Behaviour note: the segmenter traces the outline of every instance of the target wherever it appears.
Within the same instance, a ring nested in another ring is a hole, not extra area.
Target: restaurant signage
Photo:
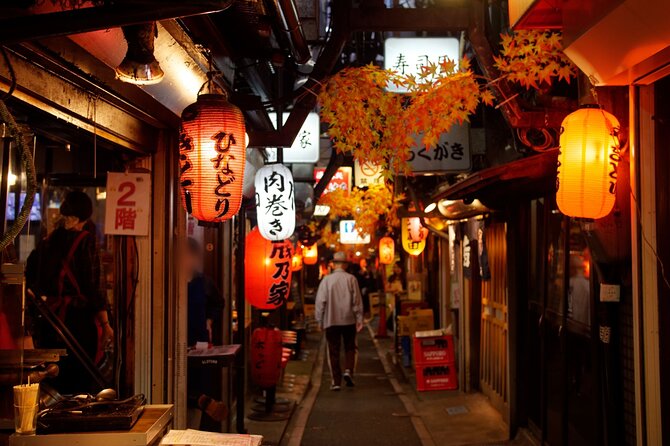
[[[355,220],[340,220],[340,243],[345,244],[369,244],[371,240],[370,234],[361,235],[355,225]]]
[[[311,112],[307,117],[294,141],[290,148],[283,149],[283,163],[315,163],[319,160],[320,154],[320,121],[318,113]],[[270,162],[277,162],[277,148],[267,148],[268,158]],[[276,113],[270,113],[269,116],[274,126],[277,127],[276,117]],[[284,123],[288,118],[290,113],[284,113],[283,117]]]
[[[459,39],[451,37],[392,37],[386,39],[384,43],[384,68],[394,71],[400,75],[413,75],[418,79],[421,71],[421,67],[442,62],[446,59],[454,61],[457,69],[460,58],[460,46]],[[408,92],[404,87],[392,84],[387,87],[389,91],[399,93]]]
[[[333,176],[326,188],[323,194],[337,190],[351,191],[352,185],[352,167],[340,167]],[[314,178],[318,183],[324,175],[326,168],[314,168]]]
[[[412,170],[416,174],[426,174],[450,172],[465,172],[471,170],[471,157],[469,135],[469,128],[468,124],[464,123],[460,125],[454,125],[449,132],[442,134],[436,146],[427,149],[421,141],[422,135],[416,135],[415,138],[416,143],[412,149],[409,160]]]
[[[105,220],[105,234],[113,235],[144,236],[149,235],[151,200],[151,173],[124,173],[108,172],[107,177]]]
[[[290,170],[282,164],[266,165],[257,171],[255,182],[257,219],[260,233],[266,239],[276,241],[288,239],[293,233],[295,228],[295,210],[294,181]]]

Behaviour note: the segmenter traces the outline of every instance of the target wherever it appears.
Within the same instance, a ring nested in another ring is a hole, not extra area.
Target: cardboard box
[[[417,331],[434,330],[434,320],[433,311],[430,309],[420,309],[418,310],[412,310],[408,316],[398,316],[397,321],[398,336],[413,336]]]

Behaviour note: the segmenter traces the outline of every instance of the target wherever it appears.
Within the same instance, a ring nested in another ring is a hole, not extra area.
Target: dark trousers
[[[357,351],[356,338],[356,327],[354,323],[353,325],[333,326],[326,328],[326,338],[328,347],[329,363],[333,385],[341,385],[342,377],[342,370],[340,364],[340,348],[342,341],[344,342],[345,358],[345,370],[348,370],[353,375],[356,362]]]

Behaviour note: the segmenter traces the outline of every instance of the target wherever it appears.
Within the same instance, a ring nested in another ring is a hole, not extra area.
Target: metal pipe
[[[246,372],[246,326],[245,321],[246,317],[245,288],[244,278],[245,276],[245,249],[246,227],[246,204],[244,201],[236,218],[237,228],[237,249],[235,257],[235,263],[237,286],[236,300],[237,320],[237,341],[240,345],[240,350],[236,358],[236,428],[238,433],[242,434],[246,434],[245,421],[245,394]]]
[[[224,10],[231,6],[233,0],[202,0],[185,2],[169,1],[147,1],[139,2],[131,0],[118,0],[105,6],[76,9],[47,13],[43,13],[21,16],[7,17],[0,19],[0,43],[6,44],[92,31],[122,26],[142,23],[210,13]]]
[[[308,46],[294,0],[273,0],[272,2],[280,21],[281,30],[285,35],[289,42],[292,54],[298,64],[306,64],[311,58],[311,53]]]

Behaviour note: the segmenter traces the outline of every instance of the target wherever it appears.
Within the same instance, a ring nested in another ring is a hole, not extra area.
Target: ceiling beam
[[[0,44],[8,44],[99,30],[134,24],[210,13],[225,10],[232,4],[234,0],[203,0],[185,1],[163,0],[145,0],[141,1],[127,0],[117,0],[105,6],[81,8],[56,12],[31,14],[20,16],[4,17],[0,19]]]

